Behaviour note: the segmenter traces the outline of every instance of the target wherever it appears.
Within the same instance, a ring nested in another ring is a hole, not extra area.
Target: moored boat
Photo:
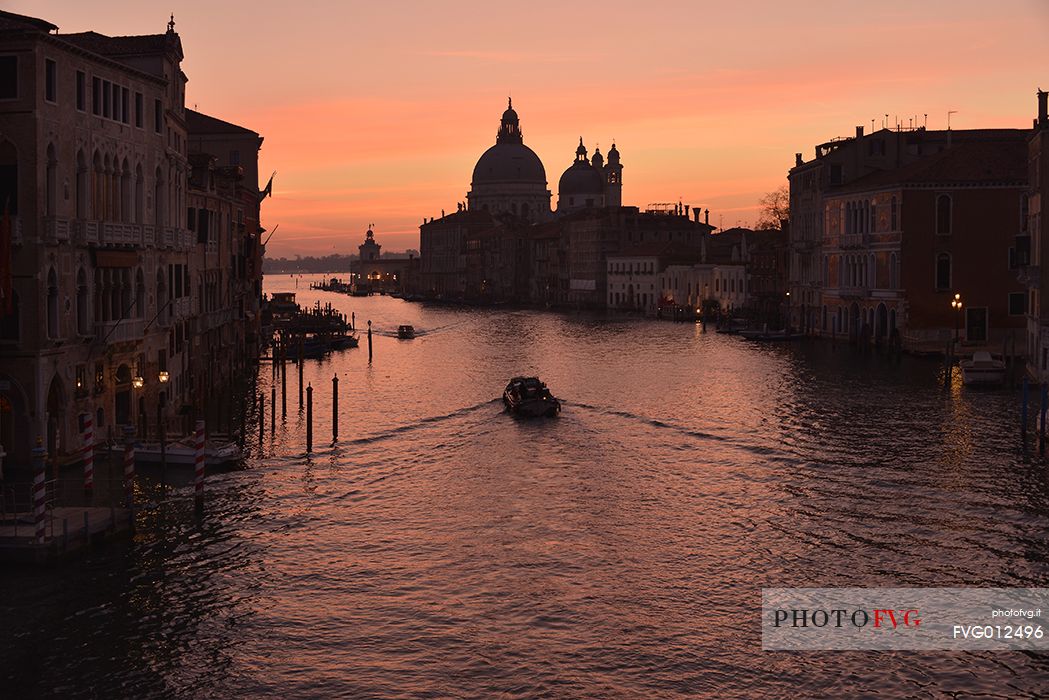
[[[962,373],[963,383],[967,385],[997,385],[1004,383],[1006,372],[1005,362],[992,356],[990,352],[982,351],[974,352],[971,359],[959,361],[959,365]]]
[[[513,377],[503,392],[503,401],[508,411],[525,417],[555,416],[561,411],[560,401],[552,395],[546,385],[536,377]]]
[[[210,441],[205,444],[204,454],[206,466],[222,466],[238,461],[241,457],[241,451],[235,443]],[[196,451],[191,438],[166,443],[163,450],[164,456],[163,461],[170,465],[193,466],[195,462]],[[162,452],[160,442],[136,442],[134,446],[136,463],[151,464],[159,464],[162,460]],[[123,454],[125,447],[121,444],[114,444],[109,448],[114,455]]]
[[[791,332],[785,329],[779,330],[743,330],[739,332],[740,336],[748,340],[763,341],[788,341],[799,340],[803,338],[805,334],[798,332]]]

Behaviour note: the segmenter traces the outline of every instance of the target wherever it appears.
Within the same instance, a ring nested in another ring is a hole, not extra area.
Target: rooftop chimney
[[[796,167],[802,165],[803,163],[802,153],[796,153],[795,156],[795,163]]]
[[[705,219],[704,223],[709,226],[709,209],[705,209]]]
[[[697,225],[700,223],[699,218],[700,220],[701,208],[699,207],[694,207],[693,212],[694,221]]]
[[[1049,125],[1049,92],[1038,90],[1038,123],[1039,127],[1044,128]]]
[[[864,128],[861,124],[861,126],[856,126],[855,129],[855,134],[857,139],[862,139],[864,134]]]

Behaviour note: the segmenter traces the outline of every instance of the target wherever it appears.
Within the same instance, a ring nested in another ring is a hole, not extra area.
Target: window
[[[128,88],[122,87],[120,88],[121,98],[121,122],[125,124],[130,124],[129,101],[130,94]]]
[[[1008,296],[1008,303],[1009,315],[1014,316],[1018,316],[1026,314],[1027,310],[1026,306],[1027,294],[1022,292],[1020,293],[1010,293]]]
[[[160,99],[155,99],[154,104],[154,131],[158,134],[162,133],[163,121],[162,104]]]
[[[950,235],[952,230],[951,226],[952,208],[951,195],[941,194],[936,197],[936,233],[939,235]]]
[[[76,92],[75,99],[76,109],[79,111],[85,111],[86,103],[86,74],[82,71],[76,71],[76,81],[75,88]]]
[[[143,128],[143,94],[140,92],[135,92],[135,126],[139,128]]]
[[[830,184],[835,185],[840,185],[843,181],[843,169],[841,164],[832,164],[830,167]]]
[[[113,119],[116,121],[122,121],[123,117],[121,109],[122,105],[121,100],[121,87],[115,84],[113,84],[111,88],[112,92]]]
[[[57,102],[57,66],[55,61],[51,59],[45,59],[45,100],[53,103]]]
[[[240,155],[239,150],[231,150],[230,153],[229,163],[233,166],[237,166],[240,165]]]
[[[110,81],[102,80],[102,116],[106,118],[110,118],[112,113],[112,85]]]
[[[891,199],[890,208],[890,222],[891,230],[894,231],[898,230],[898,206],[897,199],[894,195]]]
[[[97,77],[93,77],[92,84],[92,113],[97,116],[101,116],[102,94],[102,86],[101,79]]]
[[[951,258],[949,254],[943,253],[939,253],[936,258],[935,281],[935,286],[936,290],[948,290],[951,286]]]
[[[1029,221],[1029,202],[1028,195],[1025,193],[1021,195],[1021,213],[1020,230],[1024,233],[1028,231]]]
[[[17,98],[17,57],[13,56],[0,56],[0,99],[13,99]]]

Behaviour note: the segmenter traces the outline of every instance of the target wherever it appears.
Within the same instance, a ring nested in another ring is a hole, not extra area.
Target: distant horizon
[[[376,238],[389,249],[419,248],[418,224],[465,200],[475,161],[493,142],[507,95],[512,94],[527,144],[541,157],[555,202],[559,174],[570,165],[580,135],[590,152],[617,143],[624,166],[623,203],[645,208],[649,203],[679,201],[710,210],[712,225],[754,225],[760,196],[784,184],[796,152],[811,160],[813,146],[866,127],[928,121],[928,129],[956,128],[1030,128],[1036,88],[1049,82],[1041,35],[1049,24],[1049,6],[1036,0],[1005,0],[991,5],[975,0],[936,0],[918,5],[861,5],[862,23],[840,6],[663,2],[643,6],[613,2],[594,7],[539,2],[523,8],[464,3],[453,12],[438,6],[355,5],[275,6],[259,13],[255,4],[185,0],[172,9],[185,52],[188,107],[259,132],[265,139],[260,156],[261,178],[276,170],[272,197],[263,203],[262,224],[269,232],[280,226],[269,247],[270,255],[342,253],[356,248],[374,221]],[[163,33],[169,9],[103,0],[88,5],[70,0],[9,0],[7,10],[53,21],[62,34],[91,30],[110,35]]]

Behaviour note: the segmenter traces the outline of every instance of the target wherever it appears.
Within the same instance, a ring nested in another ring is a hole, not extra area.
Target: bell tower
[[[606,205],[618,207],[622,206],[622,175],[623,167],[620,162],[620,155],[614,141],[607,155],[608,159],[603,169],[606,189]]]

